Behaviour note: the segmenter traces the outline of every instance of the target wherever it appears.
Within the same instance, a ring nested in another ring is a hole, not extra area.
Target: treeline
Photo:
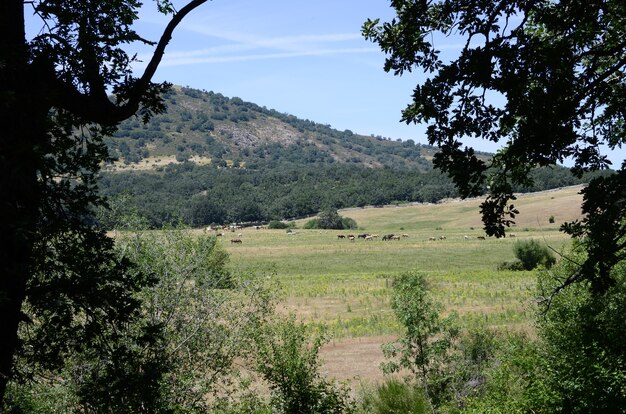
[[[156,171],[119,173],[104,173],[100,181],[101,192],[112,198],[127,193],[131,207],[147,220],[152,227],[159,228],[168,223],[181,221],[191,226],[198,227],[214,223],[253,222],[296,218],[315,214],[326,208],[343,208],[411,202],[436,202],[444,198],[457,197],[458,193],[449,179],[436,170],[423,172],[416,169],[368,168],[355,165],[340,164],[308,166],[285,163],[267,164],[260,169],[238,168],[225,168],[214,165],[202,166],[189,162],[171,164]],[[534,172],[535,185],[525,191],[536,191],[577,184],[584,181],[574,178],[566,168],[539,169]],[[105,223],[109,227],[117,226],[114,218]]]

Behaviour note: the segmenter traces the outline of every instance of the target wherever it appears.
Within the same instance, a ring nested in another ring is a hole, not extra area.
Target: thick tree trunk
[[[38,164],[35,143],[43,137],[43,126],[41,114],[36,114],[36,108],[41,107],[33,79],[29,79],[29,71],[24,32],[23,5],[22,0],[4,0],[0,7],[0,193],[0,293],[0,403],[4,396],[13,365],[14,355],[18,345],[18,330],[21,319],[21,310],[32,257],[35,229],[38,218],[40,196],[37,181]]]

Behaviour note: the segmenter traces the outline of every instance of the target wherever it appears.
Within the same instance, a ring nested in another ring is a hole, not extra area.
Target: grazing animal
[[[400,240],[401,238],[402,237],[398,235],[394,235],[390,238],[393,240]]]
[[[380,236],[377,234],[375,234],[370,236],[373,238],[377,238]]]
[[[238,233],[238,237],[242,237],[244,235],[242,233]]]
[[[438,238],[441,240],[445,240],[446,238],[446,236],[443,236],[443,235]]]
[[[359,233],[358,238],[362,238],[364,239],[369,235],[367,234],[360,234]]]
[[[469,240],[470,237],[466,235],[464,235],[464,239],[467,240]]]
[[[402,234],[402,237],[407,238],[410,236],[407,234]]]
[[[480,240],[485,240],[485,237],[483,236],[477,236],[477,239]]]
[[[365,237],[366,242],[368,239],[369,241],[373,240],[372,236],[369,235]]]
[[[217,235],[215,236],[219,237],[223,236],[223,233],[219,232],[215,234]]]
[[[338,234],[337,237],[339,239],[345,239],[345,235],[341,234]]]
[[[240,239],[231,239],[230,242],[236,244],[241,244],[242,242],[242,240]]]
[[[352,241],[356,240],[355,239],[355,236],[353,235],[348,235],[348,239]]]
[[[429,241],[436,241],[436,238],[434,237],[429,237]]]
[[[513,238],[517,236],[516,235],[515,233],[511,233],[510,235],[509,233],[509,237]]]
[[[384,235],[382,239],[383,241],[388,240],[393,240],[391,239],[395,236],[392,234],[387,234],[389,235]]]

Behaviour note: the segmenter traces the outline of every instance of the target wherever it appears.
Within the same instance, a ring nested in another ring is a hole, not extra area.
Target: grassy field
[[[355,219],[359,226],[356,231],[302,230],[305,220],[298,221],[295,234],[288,234],[285,230],[245,229],[226,233],[220,242],[230,254],[232,268],[236,271],[250,271],[275,275],[284,289],[279,312],[294,312],[300,320],[327,327],[333,339],[322,349],[323,373],[327,376],[346,381],[356,390],[361,384],[380,381],[383,376],[379,366],[384,359],[380,344],[393,340],[401,331],[390,306],[389,297],[391,280],[399,273],[414,270],[426,273],[434,296],[444,307],[444,312],[457,311],[465,327],[482,324],[501,329],[533,331],[533,297],[536,275],[532,272],[497,271],[498,264],[514,259],[513,246],[516,241],[533,238],[545,243],[557,251],[570,242],[558,229],[561,223],[580,218],[581,186],[519,196],[515,203],[521,212],[514,227],[510,231],[515,237],[477,239],[484,236],[479,213],[480,200],[450,200],[434,205],[410,205],[342,210],[339,214]],[[337,234],[378,234],[379,238],[371,241],[338,239]],[[382,241],[382,236],[390,233],[408,235],[398,240]],[[229,243],[233,238],[242,239],[242,244]]]
[[[338,239],[336,235],[350,233],[330,230],[297,230],[291,235],[284,230],[246,229],[239,231],[243,244],[230,244],[228,233],[223,239],[223,245],[231,255],[233,267],[238,270],[250,270],[274,273],[284,287],[285,293],[282,308],[287,312],[293,312],[304,321],[326,325],[336,339],[398,334],[399,329],[389,305],[389,287],[391,279],[400,272],[419,270],[427,274],[435,296],[448,311],[457,311],[465,323],[484,323],[516,329],[528,329],[531,315],[530,308],[535,277],[531,272],[496,271],[497,264],[514,259],[513,244],[518,240],[535,238],[559,251],[569,239],[557,230],[560,223],[580,217],[580,186],[563,189],[520,196],[516,203],[521,212],[517,219],[517,224],[511,231],[515,238],[479,240],[477,236],[483,236],[478,208],[480,200],[452,200],[434,205],[410,205],[393,207],[351,209],[340,211],[341,215],[355,219],[360,227],[354,234],[362,233],[379,234],[379,238],[371,241]],[[382,235],[390,233],[409,235],[399,240],[382,242]],[[305,221],[300,221],[296,223],[300,229]],[[555,223],[548,222],[553,215]]]

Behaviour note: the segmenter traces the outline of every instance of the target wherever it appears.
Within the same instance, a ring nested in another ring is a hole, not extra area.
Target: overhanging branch
[[[75,86],[65,83],[57,77],[53,68],[49,68],[43,73],[37,74],[47,77],[50,88],[51,105],[69,111],[88,122],[92,122],[104,125],[114,125],[134,115],[145,98],[153,77],[162,59],[166,47],[170,42],[174,30],[187,14],[206,2],[208,0],[193,0],[174,15],[162,34],[151,59],[142,76],[131,85],[129,85],[130,89],[124,97],[124,103],[120,105],[110,101],[106,95],[88,95],[77,90]]]

